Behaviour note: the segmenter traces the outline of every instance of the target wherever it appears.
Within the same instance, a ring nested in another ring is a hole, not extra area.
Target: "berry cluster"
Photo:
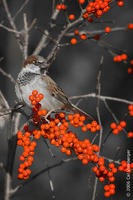
[[[118,55],[113,58],[114,62],[120,62],[128,60],[127,59],[127,55],[125,54],[121,54],[123,55]]]
[[[106,185],[105,184],[104,189],[106,192],[104,193],[105,197],[109,197],[111,195],[115,194],[115,185],[113,184],[108,184],[110,185]]]
[[[133,163],[130,164],[125,161],[121,161],[121,164],[118,168],[119,171],[122,172],[131,173],[133,169]]]
[[[117,168],[114,167],[116,166],[112,166],[112,167],[111,169],[109,165],[109,169],[106,168],[104,164],[104,158],[100,157],[98,160],[97,166],[98,164],[98,166],[93,167],[93,172],[95,172],[97,177],[98,177],[100,182],[104,182],[106,178],[107,179],[111,182],[114,182],[115,181],[115,177],[113,176],[116,172],[117,174]],[[115,165],[112,163],[111,163],[111,164]]]
[[[111,8],[110,7],[109,3],[113,0],[95,0],[93,3],[91,0],[91,3],[90,1],[86,7],[86,11],[89,15],[92,14],[93,14],[97,17],[99,17],[104,13],[109,12],[107,11]]]
[[[33,90],[32,93],[33,94],[29,96],[29,100],[31,101],[31,105],[35,105],[40,102],[43,98],[43,94],[41,92],[39,95],[37,90]]]
[[[82,164],[86,165],[90,162],[94,164],[93,171],[98,178],[100,182],[104,182],[106,179],[111,184],[105,185],[104,190],[105,188],[105,197],[109,197],[111,195],[115,194],[115,185],[111,183],[115,181],[114,175],[119,171],[117,170],[126,172],[131,173],[133,168],[133,163],[129,164],[125,161],[121,161],[121,166],[117,169],[114,163],[110,163],[107,168],[105,165],[105,159],[99,156],[98,152],[100,151],[100,147],[96,144],[91,144],[90,139],[84,139],[83,141],[79,140],[77,135],[70,130],[70,125],[77,127],[81,127],[82,132],[86,132],[88,130],[92,132],[99,131],[100,127],[95,120],[91,123],[85,124],[85,116],[81,115],[78,113],[66,115],[66,114],[62,112],[55,114],[52,119],[50,115],[46,118],[47,114],[47,110],[41,109],[41,105],[39,102],[43,99],[43,95],[34,90],[29,97],[30,101],[33,106],[32,109],[33,113],[32,118],[33,116],[33,124],[37,127],[34,129],[29,131],[29,126],[27,125],[24,126],[24,131],[18,131],[17,136],[18,140],[16,145],[22,146],[24,150],[22,154],[19,158],[23,163],[20,164],[18,171],[19,172],[18,177],[20,179],[28,179],[31,172],[30,168],[34,160],[33,155],[34,157],[34,151],[37,144],[35,140],[39,140],[42,135],[45,139],[49,139],[51,144],[61,149],[59,150],[67,155],[72,155],[72,152],[76,154],[78,159],[82,161]],[[116,125],[116,123],[112,123],[111,126],[112,129],[120,131],[123,127],[127,126],[125,121],[121,121],[119,125]]]
[[[64,4],[58,4],[56,7],[57,10],[66,10],[67,6]]]
[[[128,108],[130,117],[131,116],[133,116],[133,105],[129,105]]]
[[[24,127],[25,132],[24,135],[22,131],[18,131],[17,133],[17,137],[18,139],[17,144],[18,146],[22,146],[24,150],[22,155],[19,157],[20,161],[24,162],[22,163],[21,163],[19,168],[18,171],[19,172],[18,177],[20,179],[28,179],[30,174],[31,174],[31,170],[29,168],[32,164],[33,160],[34,162],[33,154],[34,156],[34,152],[36,145],[37,145],[35,141],[31,141],[30,137],[32,134],[31,135],[31,131],[28,130],[28,126],[27,125],[25,126]]]
[[[117,125],[115,122],[111,123],[110,127],[114,130],[112,132],[115,134],[119,134],[119,132],[123,130],[123,129],[126,125],[126,122],[125,121],[121,121],[120,124]]]

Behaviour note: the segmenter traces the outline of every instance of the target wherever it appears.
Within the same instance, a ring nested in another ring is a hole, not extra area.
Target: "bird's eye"
[[[42,63],[38,61],[34,61],[34,64],[38,66],[40,66]]]

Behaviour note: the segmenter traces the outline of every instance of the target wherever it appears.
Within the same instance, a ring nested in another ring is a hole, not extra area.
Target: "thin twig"
[[[6,0],[2,0],[5,11],[7,15],[8,20],[12,28],[13,29],[17,32],[14,32],[15,37],[16,37],[17,42],[21,51],[23,52],[23,47],[20,41],[20,35],[17,30],[16,26],[10,12],[8,7],[7,2]]]
[[[23,4],[21,6],[16,13],[13,18],[14,21],[15,19],[18,15],[19,13],[20,15],[20,13],[28,3],[29,1],[30,0],[25,0]]]
[[[27,16],[25,12],[23,16],[24,20],[24,30],[25,28],[24,37],[24,44],[23,48],[24,54],[24,59],[27,59],[28,55],[28,50],[29,36],[28,27]]]
[[[26,181],[23,183],[19,185],[15,188],[14,187],[15,192],[19,191],[19,190],[34,180],[39,176],[48,171],[49,170],[62,165],[71,161],[77,160],[79,158],[75,157],[73,157],[71,158],[62,160],[55,164],[51,164],[53,165],[47,167],[43,169],[33,176],[30,178],[32,179],[30,179],[27,181]]]
[[[0,67],[0,72],[5,76],[14,84],[16,83],[15,79],[10,75],[12,74],[9,74],[6,72],[1,68]]]
[[[103,131],[101,120],[100,113],[100,109],[99,111],[100,107],[100,100],[98,97],[97,102],[96,112],[97,111],[98,122],[101,128],[100,129],[99,143],[98,145],[101,150],[102,139]],[[96,95],[100,96],[101,92],[101,85],[100,81],[101,77],[101,69],[100,69],[98,74],[97,81],[98,82],[97,85],[97,90],[98,92],[97,91],[98,94]],[[94,189],[93,191],[92,200],[95,200],[96,193],[97,187],[98,179],[99,178],[95,177]],[[100,64],[100,68],[102,67],[103,63],[103,58],[102,56]],[[100,152],[100,150],[98,153],[99,156]]]
[[[53,181],[50,173],[50,170],[48,170],[48,175],[50,188],[52,195],[52,199],[55,199],[55,194]]]
[[[92,93],[88,94],[76,96],[69,97],[70,100],[74,99],[78,99],[82,98],[80,99],[85,98],[97,98],[101,100],[102,101],[108,100],[113,101],[119,102],[127,104],[133,104],[133,101],[119,98],[115,97],[106,96],[98,95],[95,93]]]

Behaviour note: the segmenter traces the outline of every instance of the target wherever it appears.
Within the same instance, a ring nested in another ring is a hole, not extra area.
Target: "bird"
[[[35,90],[36,90],[44,95],[44,97],[41,101],[41,105],[42,109],[46,109],[48,113],[49,112],[52,112],[60,110],[68,111],[74,113],[79,113],[80,115],[84,115],[87,119],[92,121],[94,120],[92,116],[88,114],[70,102],[67,96],[64,92],[57,84],[48,74],[48,71],[49,65],[43,57],[38,55],[31,55],[25,60],[22,68],[17,77],[15,88],[16,96],[18,97],[19,101],[25,104],[29,107],[32,107],[29,97],[34,89]]]

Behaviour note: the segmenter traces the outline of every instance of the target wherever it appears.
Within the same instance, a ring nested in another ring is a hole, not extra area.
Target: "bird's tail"
[[[76,106],[72,104],[70,104],[69,107],[69,109],[75,113],[79,113],[80,115],[84,115],[86,118],[86,120],[90,120],[93,121],[94,119],[94,117],[93,117],[82,110],[80,109]]]

